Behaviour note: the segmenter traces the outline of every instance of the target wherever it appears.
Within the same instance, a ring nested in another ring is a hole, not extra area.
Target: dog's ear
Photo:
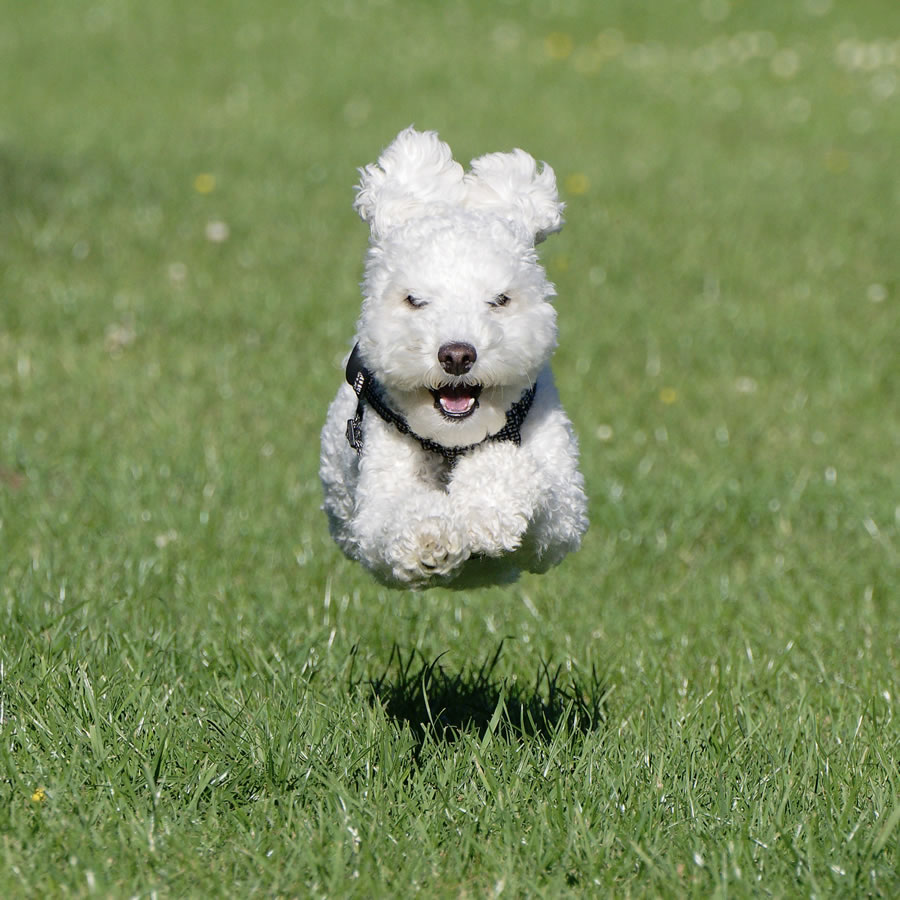
[[[462,167],[454,161],[449,146],[440,140],[435,131],[418,132],[411,126],[399,134],[380,156],[377,162],[360,169],[360,180],[354,205],[361,218],[369,224],[373,237],[379,238],[392,228],[422,213],[435,203],[452,204],[461,203],[465,195],[464,174]]]
[[[562,214],[565,204],[559,200],[554,170],[544,162],[539,172],[533,157],[519,148],[508,153],[492,153],[473,160],[470,173],[466,177],[468,190],[467,205],[474,208],[489,209],[505,216],[525,228],[536,244],[562,229],[564,222]]]

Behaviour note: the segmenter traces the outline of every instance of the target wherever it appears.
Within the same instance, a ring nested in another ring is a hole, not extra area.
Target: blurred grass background
[[[900,377],[897,251],[900,244],[900,6],[884,2],[675,0],[671,3],[351,0],[333,3],[11,2],[0,4],[0,297],[0,569],[5,889],[19,893],[226,893],[461,893],[586,891],[590,885],[637,893],[869,892],[889,897],[897,887],[898,698]],[[541,249],[559,293],[558,384],[580,437],[593,521],[582,551],[551,573],[503,590],[386,592],[335,550],[319,509],[318,434],[354,329],[366,232],[350,208],[356,171],[408,124],[437,129],[461,160],[519,145],[556,168],[569,225]],[[554,710],[542,666],[570,673],[588,707],[603,700],[605,725],[552,740],[540,734],[502,743],[494,772],[505,789],[448,836],[439,813],[387,840],[396,818],[426,807],[430,767],[446,764],[462,797],[484,761],[465,741],[414,747],[428,719],[367,707],[368,680],[408,687],[393,648],[446,668],[445,704],[479,691],[487,728],[502,694],[527,683]],[[812,755],[772,794],[764,773],[749,794],[758,822],[723,801],[722,781],[793,750],[797,724]],[[367,803],[353,770],[360,741],[400,766],[390,804]],[[544,767],[548,753],[588,760],[541,793],[515,795],[522,746]],[[716,727],[728,752],[694,776],[714,798],[702,823],[689,792],[691,761]],[[658,760],[671,760],[690,815],[659,825]],[[330,774],[304,790],[296,780],[324,734],[358,734],[327,757]],[[595,824],[618,810],[616,773],[644,767],[649,781],[630,786],[629,816],[601,829],[575,810],[596,804]],[[540,865],[518,842],[531,814],[552,851]],[[533,813],[561,785],[573,794],[554,819]],[[361,845],[346,828],[353,796],[371,828]],[[677,729],[712,696],[716,705],[701,729]],[[840,786],[791,795],[837,769]],[[486,683],[471,677],[508,637]],[[150,848],[165,833],[166,866]],[[264,833],[280,851],[267,863]]]

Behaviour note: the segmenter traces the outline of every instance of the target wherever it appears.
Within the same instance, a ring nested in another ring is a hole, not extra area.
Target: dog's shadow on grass
[[[408,724],[420,747],[427,739],[452,742],[465,732],[482,736],[489,731],[509,738],[534,737],[549,739],[562,730],[586,733],[602,727],[605,720],[605,701],[610,691],[594,669],[584,676],[541,662],[534,677],[526,681],[498,675],[497,670],[503,648],[502,640],[495,653],[481,664],[456,673],[447,672],[441,665],[441,656],[430,661],[413,649],[406,656],[396,644],[384,672],[371,679],[356,679],[355,684],[370,689],[372,701],[380,703],[388,716],[399,722]]]

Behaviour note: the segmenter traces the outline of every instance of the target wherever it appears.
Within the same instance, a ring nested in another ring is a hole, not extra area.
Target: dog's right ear
[[[465,193],[463,168],[453,160],[450,148],[433,131],[419,132],[410,126],[399,134],[380,156],[377,162],[360,169],[360,180],[354,205],[361,218],[369,224],[373,238],[378,239],[395,227],[420,214],[435,203],[454,204],[461,202]]]

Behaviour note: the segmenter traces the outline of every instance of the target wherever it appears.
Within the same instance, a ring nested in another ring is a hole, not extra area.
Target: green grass
[[[412,896],[897,896],[900,891],[900,364],[900,214],[900,7],[886,2],[515,2],[360,0],[330,4],[6,1],[0,13],[0,517],[0,896]],[[500,589],[408,593],[383,590],[329,542],[317,482],[318,433],[353,332],[366,230],[350,210],[355,172],[408,123],[439,130],[462,159],[519,144],[556,168],[570,224],[541,250],[559,293],[558,385],[580,435],[593,522],[582,550],[553,572]],[[227,223],[226,241],[206,237],[214,222]]]

